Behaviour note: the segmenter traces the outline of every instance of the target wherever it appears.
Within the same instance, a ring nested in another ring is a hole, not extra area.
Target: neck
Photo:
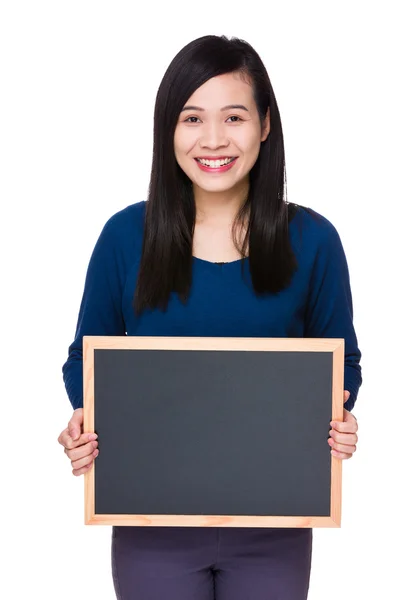
[[[193,186],[194,197],[196,208],[196,218],[197,222],[219,220],[233,222],[240,209],[246,200],[249,188],[249,183],[245,182],[240,184],[233,189],[226,192],[209,192]]]

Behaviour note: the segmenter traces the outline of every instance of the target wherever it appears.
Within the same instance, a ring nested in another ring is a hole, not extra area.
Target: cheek
[[[174,151],[177,161],[180,159],[182,151],[182,141],[181,136],[177,133],[177,129],[175,132],[174,139]]]
[[[239,132],[236,138],[236,143],[241,150],[246,154],[254,155],[258,154],[261,142],[260,143],[260,138],[261,134],[260,130],[254,130],[251,132],[247,131]]]
[[[180,131],[176,130],[174,138],[174,149],[177,160],[180,160],[193,149],[196,143],[196,136],[193,131]]]

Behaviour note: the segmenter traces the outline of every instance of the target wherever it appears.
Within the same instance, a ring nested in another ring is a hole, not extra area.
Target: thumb
[[[350,392],[346,390],[344,392],[344,403],[346,403],[350,397]]]
[[[83,409],[77,409],[74,413],[68,425],[69,433],[73,441],[78,440],[81,434],[82,429],[83,417]]]

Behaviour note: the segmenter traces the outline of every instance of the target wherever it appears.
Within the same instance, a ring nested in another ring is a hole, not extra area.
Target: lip
[[[228,159],[233,158],[238,158],[234,156],[224,155],[220,155],[218,156],[200,156],[194,157],[195,159],[210,160],[222,160],[228,158]]]
[[[229,170],[236,164],[238,157],[234,157],[232,161],[226,165],[218,167],[209,167],[200,163],[197,159],[198,158],[209,160],[216,160],[226,158],[233,158],[233,157],[222,156],[218,158],[214,157],[198,157],[194,159],[195,162],[200,170],[209,173],[221,173],[225,172]]]

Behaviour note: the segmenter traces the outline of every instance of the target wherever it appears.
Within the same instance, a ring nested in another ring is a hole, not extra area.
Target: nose
[[[200,142],[200,146],[203,148],[207,148],[213,150],[223,147],[224,148],[229,145],[229,141],[226,134],[226,131],[223,124],[215,123],[209,123],[202,129],[202,136]]]

